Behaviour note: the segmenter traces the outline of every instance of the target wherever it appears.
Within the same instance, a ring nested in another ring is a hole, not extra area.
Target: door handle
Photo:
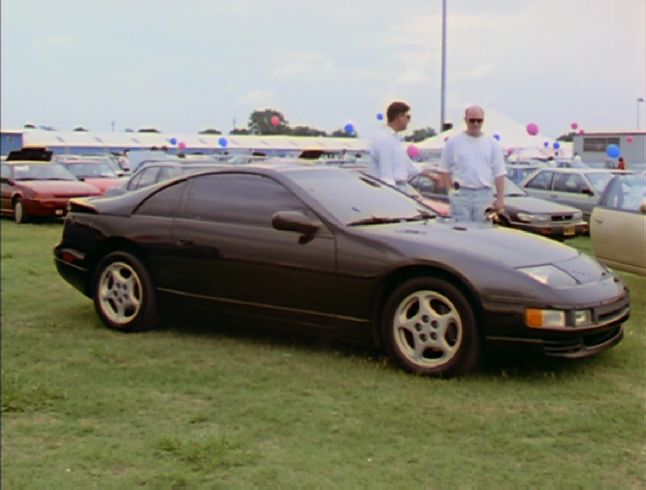
[[[551,198],[558,198],[558,195],[551,194],[550,197]]]
[[[194,244],[195,243],[191,240],[180,239],[177,243],[180,247],[192,247]]]
[[[603,222],[603,219],[595,218],[595,223],[600,224],[604,223]]]

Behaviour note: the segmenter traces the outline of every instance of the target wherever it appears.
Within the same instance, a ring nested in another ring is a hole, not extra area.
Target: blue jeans
[[[486,187],[474,189],[462,186],[459,190],[452,190],[448,193],[452,216],[456,222],[486,222],[485,210],[493,204],[493,189]]]

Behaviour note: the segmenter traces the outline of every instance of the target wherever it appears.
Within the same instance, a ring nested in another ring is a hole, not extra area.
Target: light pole
[[[439,133],[443,132],[445,121],[445,109],[446,87],[446,9],[447,1],[443,0],[442,7],[442,38],[441,71],[441,117]]]
[[[638,97],[637,100],[637,129],[639,132],[640,126],[640,104],[643,104],[644,102],[644,98],[642,97]]]

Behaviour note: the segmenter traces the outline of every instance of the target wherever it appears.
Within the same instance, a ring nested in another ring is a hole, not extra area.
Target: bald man
[[[453,217],[457,222],[486,222],[485,210],[493,203],[496,210],[502,211],[504,206],[504,178],[506,174],[505,163],[502,151],[495,138],[483,135],[482,129],[484,122],[484,110],[478,106],[470,106],[465,111],[466,131],[448,139],[442,155],[440,169],[443,175],[443,181],[449,192],[449,200]],[[496,195],[494,203],[494,190]]]

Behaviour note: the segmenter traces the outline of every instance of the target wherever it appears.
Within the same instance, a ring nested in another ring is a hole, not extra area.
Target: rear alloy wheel
[[[469,303],[461,292],[453,285],[443,280],[435,278],[415,278],[405,282],[392,293],[384,308],[383,330],[386,347],[391,358],[408,371],[416,374],[448,377],[466,373],[476,366],[480,355],[481,345],[473,312]]]
[[[93,296],[95,309],[100,318],[108,327],[128,332],[146,330],[154,327],[157,323],[157,317],[153,285],[145,268],[138,258],[128,252],[113,252],[105,257],[96,269]]]
[[[29,221],[29,217],[24,208],[24,204],[20,198],[16,198],[13,205],[14,213],[14,221],[19,224],[25,223]]]

